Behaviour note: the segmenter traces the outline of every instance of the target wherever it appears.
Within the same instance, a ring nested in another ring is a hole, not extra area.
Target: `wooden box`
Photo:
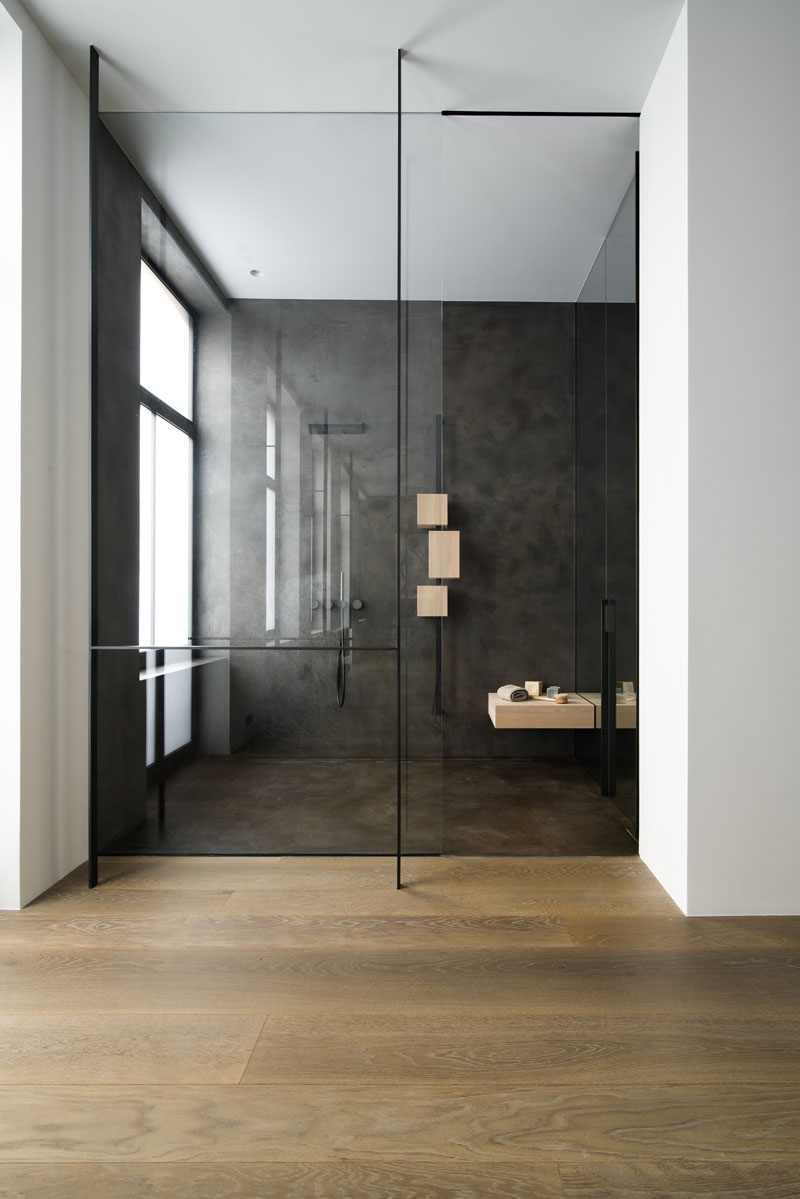
[[[438,531],[432,530],[428,533],[429,551],[429,578],[458,578],[460,574],[460,533],[456,531]]]
[[[440,494],[417,494],[417,523],[419,527],[428,528],[448,525],[448,499],[447,494]]]
[[[430,617],[447,616],[448,589],[446,585],[433,586],[420,584],[417,588],[417,615],[421,617]]]

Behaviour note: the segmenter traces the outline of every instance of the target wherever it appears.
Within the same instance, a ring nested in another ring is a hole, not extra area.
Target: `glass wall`
[[[576,533],[576,673],[578,688],[599,704],[603,672],[602,639],[614,657],[613,677],[609,681],[615,711],[613,737],[606,739],[606,771],[603,767],[602,705],[595,732],[581,732],[576,739],[577,757],[607,794],[614,796],[634,828],[637,810],[637,704],[638,682],[637,576],[636,215],[636,186],[632,181],[582,290],[576,308]],[[613,601],[614,628],[603,630],[602,601]]]
[[[95,783],[98,850],[121,853],[396,853],[399,828],[403,852],[439,852],[441,843],[441,631],[416,617],[416,589],[428,576],[416,514],[416,493],[436,491],[441,475],[441,360],[440,269],[422,280],[411,256],[425,258],[423,208],[406,200],[418,188],[427,208],[439,179],[438,120],[404,118],[402,169],[406,187],[398,278],[398,118],[387,114],[102,113],[98,142],[97,233],[98,396],[95,447]]]
[[[637,122],[626,118],[513,118],[415,113],[128,113],[103,113],[97,141],[97,398],[95,452],[95,806],[98,849],[118,853],[475,853],[568,854],[632,852],[631,824],[592,781],[602,759],[601,603],[616,602],[614,760],[620,795],[635,777],[635,236],[632,179]],[[532,681],[569,695],[561,715],[500,727],[487,710],[500,686]]]

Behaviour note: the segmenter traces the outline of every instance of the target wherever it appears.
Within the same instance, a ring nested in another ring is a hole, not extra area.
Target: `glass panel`
[[[103,816],[101,847],[106,853],[393,854],[395,843],[396,807],[396,760],[395,657],[392,652],[352,651],[346,664],[346,703],[341,709],[337,702],[337,651],[258,650],[166,655],[164,664],[151,672],[138,667],[136,651],[100,650],[99,676],[126,698],[123,706],[104,712],[101,728],[103,752],[98,782]],[[145,692],[152,687],[161,688],[165,711],[164,756],[146,772]],[[179,732],[170,741],[169,693],[186,687],[190,676],[195,697],[194,737],[187,744]],[[118,755],[108,752],[115,737]],[[159,819],[159,779],[163,813]],[[418,842],[425,831],[417,821]]]
[[[150,410],[141,405],[140,409],[139,488],[139,643],[143,645],[153,644],[154,574],[153,567],[154,545],[154,493],[155,487],[154,466],[155,418]]]
[[[191,319],[188,312],[146,263],[141,263],[140,354],[140,380],[142,385],[155,396],[187,418],[192,417],[192,371],[193,345]]]
[[[156,417],[155,426],[155,525],[154,548],[154,607],[153,622],[155,643],[168,646],[186,644],[191,634],[192,496],[192,443],[189,437],[167,421]]]
[[[635,491],[628,476],[613,477],[606,406],[608,372],[606,252],[603,246],[633,175],[638,128],[635,119],[562,117],[445,117],[443,137],[443,314],[444,478],[453,527],[461,531],[461,580],[451,586],[444,638],[445,852],[567,855],[636,852],[620,809],[599,795],[585,769],[599,743],[593,703],[579,699],[578,690],[600,691],[600,609],[610,583],[607,556],[608,497],[619,484],[619,500],[635,512]],[[525,691],[528,682],[558,688],[570,697],[558,710],[548,699],[523,699],[501,713],[512,723],[502,728],[487,716],[488,697],[506,683]]]
[[[190,742],[192,737],[192,651],[164,651],[164,693],[163,697],[164,711],[164,754],[169,755]]]
[[[616,656],[615,741],[610,793],[625,816],[626,826],[635,831],[637,812],[637,550],[636,505],[637,484],[636,407],[636,271],[635,184],[631,182],[576,304],[577,547],[576,560],[576,644],[578,688],[598,704],[597,731],[576,734],[576,754],[598,787],[602,784],[601,765],[601,638],[600,606],[604,596],[615,601],[614,651]]]
[[[276,559],[276,494],[274,489],[268,486],[266,493],[266,628],[269,633],[275,630]]]
[[[409,386],[397,419],[396,119],[385,114],[107,114],[101,132],[102,312],[116,317],[101,322],[101,426],[97,470],[102,479],[100,643],[106,646],[152,645],[143,662],[122,669],[128,649],[103,650],[104,698],[135,714],[123,741],[133,777],[122,812],[103,776],[103,845],[173,847],[176,852],[394,852],[397,814],[397,637],[413,618],[418,571],[409,571],[404,546],[413,539],[421,570],[426,537],[408,516],[416,491],[436,486],[436,424],[441,378],[438,250],[428,237],[416,262],[438,281],[433,291],[415,285],[406,349]],[[437,759],[441,673],[426,656],[438,643],[430,623],[409,643],[405,774],[421,797]],[[192,313],[195,348],[192,408],[156,378],[151,349],[159,322],[146,315],[152,291],[168,308],[179,295]],[[127,427],[139,359],[144,387],[193,420],[193,444],[176,426],[149,414],[150,447]],[[438,792],[435,806],[405,811],[406,846],[421,852],[440,848]],[[415,149],[407,173],[418,244],[430,209]],[[403,469],[402,544],[398,555],[398,461]],[[423,142],[425,178],[438,179],[438,163]],[[403,566],[403,615],[398,623],[398,560]],[[126,523],[130,503],[137,505],[133,532]],[[183,785],[197,803],[177,803]]]
[[[402,192],[400,305],[402,454],[401,459],[400,561],[402,598],[400,642],[401,647],[402,843],[405,854],[442,852],[443,765],[442,758],[444,670],[443,643],[448,617],[418,615],[417,588],[434,582],[429,577],[428,531],[417,522],[417,494],[441,494],[446,488],[446,473],[443,469],[441,246],[442,121],[438,115],[410,113],[402,117]],[[458,607],[461,582],[454,578],[446,581],[452,607]],[[452,509],[453,524],[458,528],[460,510],[457,499]]]

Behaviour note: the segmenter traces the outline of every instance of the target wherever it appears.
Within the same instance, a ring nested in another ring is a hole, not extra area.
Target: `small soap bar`
[[[558,686],[548,686],[546,691],[546,695],[548,699],[555,699],[558,695],[560,690]]]
[[[526,681],[524,685],[530,697],[539,697],[542,693],[542,681]]]

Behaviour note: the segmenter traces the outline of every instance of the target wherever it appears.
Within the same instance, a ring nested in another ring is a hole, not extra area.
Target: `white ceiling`
[[[102,51],[101,106],[107,111],[148,113],[108,121],[233,296],[392,298],[394,294],[395,129],[390,114],[397,105],[397,48],[404,47],[403,104],[405,112],[438,113],[444,108],[637,112],[641,108],[683,0],[118,0],[23,0],[74,75],[86,86],[89,44]],[[635,135],[628,121],[418,117],[406,121],[406,295],[426,298],[575,300],[632,175]]]
[[[393,111],[396,107],[396,50],[408,51],[404,106],[409,111],[439,111],[443,108],[466,107],[639,111],[684,0],[23,0],[77,79],[87,79],[89,44],[95,44],[106,59],[103,105],[114,108],[200,111]]]
[[[228,295],[240,298],[331,299],[393,299],[396,294],[396,120],[387,114],[145,114],[108,114],[109,128],[170,211],[175,214]],[[403,296],[412,300],[575,301],[633,175],[637,131],[635,118],[444,118],[415,113],[404,120]]]

